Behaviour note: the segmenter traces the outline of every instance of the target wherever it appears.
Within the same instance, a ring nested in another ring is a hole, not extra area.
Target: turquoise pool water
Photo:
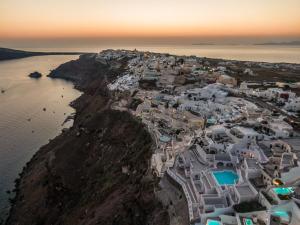
[[[213,172],[213,174],[215,178],[220,186],[225,185],[231,185],[235,184],[238,180],[238,176],[235,172],[227,170],[225,171],[217,171]]]
[[[278,196],[278,194],[283,195],[288,195],[293,193],[294,191],[295,190],[291,187],[279,187],[277,188],[273,188],[273,190]]]
[[[221,225],[223,224],[219,221],[213,220],[208,219],[210,220],[207,220],[207,225]]]
[[[159,140],[162,142],[166,143],[171,141],[171,138],[169,136],[163,135],[161,136],[160,136]]]
[[[278,217],[279,217],[285,221],[289,221],[290,217],[289,214],[285,211],[284,211],[279,210],[275,211],[271,214]]]
[[[246,218],[244,220],[244,225],[253,225],[253,223],[252,219]]]
[[[216,123],[216,120],[213,118],[209,118],[208,120],[207,118],[207,123],[211,125]]]

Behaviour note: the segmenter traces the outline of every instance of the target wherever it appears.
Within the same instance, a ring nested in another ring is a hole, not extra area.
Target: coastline
[[[16,197],[10,202],[12,203],[9,215],[5,224],[18,224],[28,224],[43,218],[33,218],[28,215],[24,217],[22,212],[29,210],[24,206],[24,194],[32,194],[26,191],[27,185],[31,185],[32,181],[31,176],[37,178],[35,172],[39,173],[36,167],[40,168],[41,164],[46,163],[46,172],[49,172],[47,180],[52,179],[55,184],[57,181],[55,175],[50,172],[53,161],[55,160],[53,154],[55,154],[52,150],[68,139],[72,138],[77,139],[86,139],[81,136],[90,136],[90,132],[92,133],[96,132],[97,137],[101,135],[105,136],[105,134],[98,134],[105,131],[92,128],[94,131],[87,131],[81,123],[87,118],[92,118],[91,114],[100,114],[101,120],[111,120],[111,113],[115,119],[123,122],[133,129],[142,129],[141,135],[144,136],[138,141],[142,142],[147,141],[141,146],[147,146],[141,159],[148,161],[151,156],[152,142],[148,133],[140,122],[127,113],[125,114],[110,109],[110,95],[107,91],[105,86],[108,79],[114,79],[114,77],[107,77],[107,73],[113,71],[117,74],[121,72],[126,64],[126,59],[121,62],[114,62],[115,65],[109,65],[109,67],[115,67],[114,69],[108,68],[108,65],[101,65],[102,68],[96,76],[90,73],[91,77],[86,77],[84,73],[80,75],[81,71],[74,76],[74,65],[84,58],[88,61],[96,55],[94,54],[88,54],[81,56],[80,60],[71,61],[61,65],[55,70],[50,73],[49,77],[57,79],[65,79],[73,82],[75,88],[84,93],[78,98],[69,104],[75,109],[74,123],[72,127],[64,131],[59,135],[37,151],[32,158],[26,165],[20,174],[20,177],[16,179],[14,192],[16,192]],[[145,190],[141,194],[143,199],[138,200],[135,197],[127,203],[135,207],[136,201],[141,201],[146,204],[146,208],[142,207],[138,211],[142,212],[146,210],[148,215],[141,213],[141,217],[150,221],[157,221],[157,218],[163,218],[162,222],[168,220],[164,211],[158,213],[158,210],[162,209],[160,203],[154,198],[149,196],[154,195],[152,187],[158,181],[153,177],[152,179],[150,174],[145,174],[148,169],[147,164],[141,165],[137,162],[132,163],[128,162],[134,171],[124,174],[121,171],[122,182],[126,183],[125,179],[131,180],[129,184],[135,186],[135,182],[139,182],[138,186],[143,185],[136,190]],[[62,217],[60,201],[57,206],[61,211],[54,210],[55,217]],[[59,187],[59,192],[56,186],[53,191],[58,193],[62,191],[66,195],[64,187]],[[90,142],[82,144],[86,148],[90,148],[93,144]],[[49,220],[49,214],[46,215],[47,221],[45,224],[52,224],[53,220]],[[79,221],[83,219],[81,214],[75,214]],[[136,193],[126,193],[127,198]],[[148,181],[140,181],[147,175]],[[41,185],[42,190],[49,183]],[[74,224],[74,221],[70,221],[65,224]],[[58,201],[55,196],[51,196],[55,199],[50,201]],[[148,182],[150,189],[144,185]],[[43,159],[50,154],[48,160]],[[49,203],[47,198],[46,200],[47,204],[53,204],[53,202]],[[80,175],[80,181],[85,180]],[[40,196],[44,201],[46,196]],[[90,68],[84,68],[85,72]],[[114,171],[120,175],[120,171]],[[97,104],[92,104],[95,100]],[[137,132],[133,132],[134,137]],[[40,212],[39,216],[44,213]],[[70,74],[65,70],[69,70]],[[105,189],[107,193],[110,191]],[[118,124],[118,127],[123,125]],[[108,222],[111,219],[107,218]],[[137,165],[136,169],[133,168]],[[36,210],[34,214],[36,215]]]
[[[91,123],[91,118],[96,115],[101,117],[101,122],[106,123],[106,120],[119,120],[119,122],[129,122],[130,126],[138,126],[138,130],[142,129],[144,133],[144,128],[137,119],[127,113],[115,111],[110,108],[112,97],[106,87],[106,84],[112,81],[120,74],[126,66],[127,60],[126,58],[119,61],[113,61],[109,63],[101,61],[97,61],[96,54],[86,54],[81,56],[79,60],[71,61],[63,64],[50,73],[49,77],[69,80],[73,82],[75,88],[85,93],[70,105],[76,110],[73,127],[58,136],[48,144],[40,148],[27,165],[21,174],[21,178],[17,179],[16,186],[17,193],[14,204],[11,209],[10,216],[6,224],[12,224],[16,221],[20,222],[21,216],[24,208],[19,211],[16,207],[21,205],[23,207],[24,194],[22,191],[25,187],[30,187],[28,180],[32,171],[35,171],[37,164],[46,163],[46,173],[50,164],[54,165],[55,158],[52,151],[54,149],[71,136],[73,141],[80,137],[96,133],[96,136],[107,136],[102,134],[107,127],[97,130]],[[151,207],[150,214],[154,213],[157,209],[162,209],[162,207],[155,199],[155,202],[150,202]],[[277,73],[271,77],[269,74],[264,77],[248,77],[262,81],[266,79],[270,82],[277,77]],[[95,217],[87,212],[82,217],[81,213],[76,212],[75,217],[80,220],[88,219],[91,216]],[[65,193],[64,186],[55,186],[54,189],[59,189],[58,193],[55,191],[58,196],[63,197],[60,192],[63,190],[63,196]],[[81,146],[85,149],[89,149],[91,145],[88,139],[84,139],[85,143]],[[144,170],[149,166],[143,168],[139,178],[142,179],[135,182],[140,182],[144,177],[146,172]],[[220,62],[222,60],[205,58],[212,64]],[[149,177],[151,186],[157,185],[157,180]],[[153,190],[147,190],[145,194],[153,196]],[[119,134],[118,138],[112,141],[116,141],[121,137],[125,138],[125,134]],[[144,162],[149,160],[149,154],[150,148],[146,154],[147,156]],[[165,221],[166,217],[163,210],[163,215],[159,214]],[[55,173],[52,178],[55,183],[57,174]],[[59,213],[61,209],[59,205],[55,213]],[[240,64],[244,64],[246,62],[234,60]],[[86,129],[86,123],[90,126],[91,129]],[[69,221],[65,224],[71,224],[76,221]],[[133,170],[132,172],[135,176],[137,172]],[[152,206],[158,203],[158,208]],[[44,224],[51,224],[52,220]],[[282,77],[282,79],[290,79],[289,75],[288,78]],[[69,173],[73,172],[69,167]],[[257,62],[250,62],[255,65]],[[81,179],[85,181],[85,176]],[[124,177],[121,182],[125,182]],[[117,127],[122,126],[119,123]],[[294,78],[300,79],[299,76]],[[124,164],[121,168],[123,171]],[[47,156],[47,160],[43,159]],[[19,224],[27,224],[22,222]],[[112,118],[109,117],[112,113]],[[67,153],[72,154],[72,152]],[[64,167],[64,165],[59,166]]]
[[[14,193],[16,193],[14,197],[9,199],[10,203],[10,208],[9,213],[5,221],[0,220],[0,225],[9,223],[7,221],[9,220],[14,207],[15,207],[16,203],[16,199],[19,197],[21,189],[20,188],[20,182],[24,175],[25,173],[30,171],[30,167],[35,163],[35,157],[38,157],[39,154],[43,154],[39,152],[46,146],[50,144],[50,142],[60,137],[66,130],[64,130],[65,129],[61,130],[61,134],[58,135],[52,139],[50,139],[48,143],[40,147],[32,157],[24,166],[18,177],[16,177],[15,182],[14,180],[15,185],[13,190],[9,190]],[[70,119],[74,119],[72,120],[75,121],[75,118],[78,112],[77,111],[81,100],[81,96],[69,103],[69,105],[75,110],[75,113],[71,115],[71,118],[69,118],[70,116],[67,117],[63,123],[63,124],[67,122]],[[49,77],[53,79],[61,79],[72,82],[74,86],[74,89],[76,89],[84,93],[84,87],[78,83],[74,78],[74,80],[66,77],[51,77],[50,74],[46,76]],[[37,55],[28,56],[24,56],[26,57],[30,57],[39,56]],[[66,63],[62,63],[59,67],[65,64]],[[67,129],[68,130],[72,128],[73,127],[71,127]],[[20,59],[18,58],[12,58],[15,59]],[[12,60],[10,59],[5,59],[8,60]],[[67,63],[71,62],[69,61],[70,62],[65,62]]]
[[[239,44],[232,45],[232,44],[199,45],[187,44],[151,44],[125,45],[103,44],[99,43],[90,47],[78,45],[73,51],[71,47],[61,48],[46,47],[32,48],[23,48],[22,50],[29,52],[41,52],[47,54],[51,52],[61,54],[63,53],[72,54],[72,51],[84,54],[87,53],[99,52],[108,49],[124,49],[131,50],[135,49],[146,52],[146,51],[160,53],[162,54],[167,53],[179,56],[185,56],[194,55],[198,57],[214,58],[214,59],[250,62],[283,63],[287,63],[291,64],[300,63],[299,50],[299,46],[279,45],[269,45]],[[0,56],[1,54],[1,47],[0,49]]]
[[[23,177],[26,173],[30,171],[30,167],[35,163],[35,157],[38,157],[39,154],[43,154],[39,152],[45,147],[52,141],[56,139],[60,136],[65,132],[72,128],[73,127],[68,128],[64,128],[60,131],[62,132],[52,139],[49,139],[49,143],[46,144],[41,146],[32,157],[24,166],[22,170],[14,181],[14,189],[12,190],[7,190],[11,193],[15,193],[14,197],[13,198],[9,198],[10,206],[8,216],[3,218],[6,220],[0,220],[0,225],[2,225],[7,224],[13,208],[16,204],[16,200],[20,194],[21,189],[20,188],[20,183]],[[71,102],[70,102],[69,106],[73,108],[76,112],[72,114],[66,117],[67,118],[63,121],[62,125],[66,123],[70,120],[75,120],[75,117],[77,113],[77,101],[80,101],[80,97],[79,97]],[[76,87],[74,83],[74,89],[80,90],[79,86]]]
[[[5,220],[9,210],[9,198],[13,198],[14,193],[8,193],[14,189],[14,181],[19,175],[23,168],[37,150],[61,133],[62,129],[70,127],[73,121],[62,124],[66,116],[70,115],[74,112],[73,108],[69,106],[70,102],[79,97],[81,93],[75,89],[73,83],[63,80],[55,80],[45,77],[53,69],[65,62],[78,58],[77,56],[37,56],[33,57],[7,61],[2,61],[0,64],[1,77],[0,75],[0,111],[1,116],[0,125],[0,141],[1,145],[0,160],[0,220]],[[38,80],[32,79],[26,76],[30,72],[35,70],[40,71],[45,76]],[[42,110],[46,107],[46,111]],[[4,93],[1,93],[2,89]]]
[[[19,59],[29,57],[38,56],[57,55],[78,55],[85,54],[87,53],[81,52],[37,52],[18,50],[6,48],[1,48],[0,46],[0,61],[4,61],[8,60]]]

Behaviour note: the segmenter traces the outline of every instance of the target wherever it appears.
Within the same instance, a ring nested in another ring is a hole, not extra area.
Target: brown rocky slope
[[[154,193],[154,188],[157,184],[156,178],[152,176],[149,170],[149,163],[153,148],[153,143],[149,134],[141,123],[129,113],[117,111],[110,109],[111,97],[109,92],[106,88],[106,83],[112,79],[121,72],[126,64],[126,59],[115,62],[110,62],[106,65],[97,61],[94,54],[82,55],[79,60],[69,62],[60,66],[49,75],[53,77],[66,78],[75,82],[78,87],[85,93],[78,99],[73,104],[77,111],[73,127],[66,131],[39,150],[25,168],[17,184],[17,194],[6,225],[71,225],[82,224],[86,225],[103,224],[126,225],[153,224],[157,225],[169,223],[168,214],[156,199]]]

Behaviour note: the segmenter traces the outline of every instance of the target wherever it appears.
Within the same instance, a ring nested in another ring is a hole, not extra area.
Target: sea
[[[70,103],[82,94],[74,88],[72,83],[59,79],[52,79],[47,77],[50,71],[65,62],[78,58],[78,56],[40,56],[0,62],[0,90],[4,90],[4,94],[0,92],[0,217],[5,218],[9,209],[9,198],[13,197],[13,193],[9,193],[14,187],[14,181],[25,165],[32,157],[40,147],[48,143],[48,141],[56,136],[65,128],[72,126],[73,120],[65,121],[67,117],[75,113]],[[170,45],[166,44],[162,45],[117,45],[103,44],[93,45],[80,43],[76,45],[54,46],[28,46],[24,45],[8,46],[0,46],[31,51],[56,51],[99,52],[105,49],[122,49],[148,51],[181,55],[192,55],[203,57],[249,61],[269,62],[276,63],[282,62],[289,63],[300,63],[300,46],[287,46],[247,45]],[[34,71],[39,71],[44,75],[39,79],[28,78],[28,74]]]
[[[261,45],[245,44],[225,45],[213,44],[209,45],[201,44],[191,44],[187,45],[179,44],[124,44],[125,45],[117,44],[102,44],[96,43],[91,43],[87,44],[79,43],[73,43],[62,45],[46,47],[40,45],[27,45],[29,46],[19,45],[20,49],[31,51],[67,51],[90,52],[99,52],[106,49],[121,49],[132,50],[136,49],[142,51],[148,51],[160,53],[168,53],[178,55],[192,55],[200,57],[204,57],[224,59],[235,60],[264,62],[279,63],[283,62],[288,63],[300,63],[300,45]]]
[[[0,218],[4,218],[8,212],[9,208],[9,204],[8,199],[13,197],[13,193],[6,193],[14,188],[14,181],[18,176],[22,169],[40,147],[46,144],[53,138],[59,134],[63,128],[71,127],[73,120],[65,121],[67,117],[74,115],[74,109],[68,104],[82,94],[74,88],[72,83],[59,79],[52,79],[45,76],[51,71],[61,64],[70,60],[78,58],[78,56],[40,56],[21,59],[4,61],[0,61],[0,89],[6,92],[0,94]],[[43,76],[39,79],[29,78],[28,75],[34,71],[39,71]]]

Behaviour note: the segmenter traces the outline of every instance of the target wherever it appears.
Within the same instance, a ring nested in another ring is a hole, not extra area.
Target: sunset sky
[[[205,37],[209,36],[218,37],[231,36],[300,37],[300,0],[0,0],[0,38],[77,38],[110,37]]]

